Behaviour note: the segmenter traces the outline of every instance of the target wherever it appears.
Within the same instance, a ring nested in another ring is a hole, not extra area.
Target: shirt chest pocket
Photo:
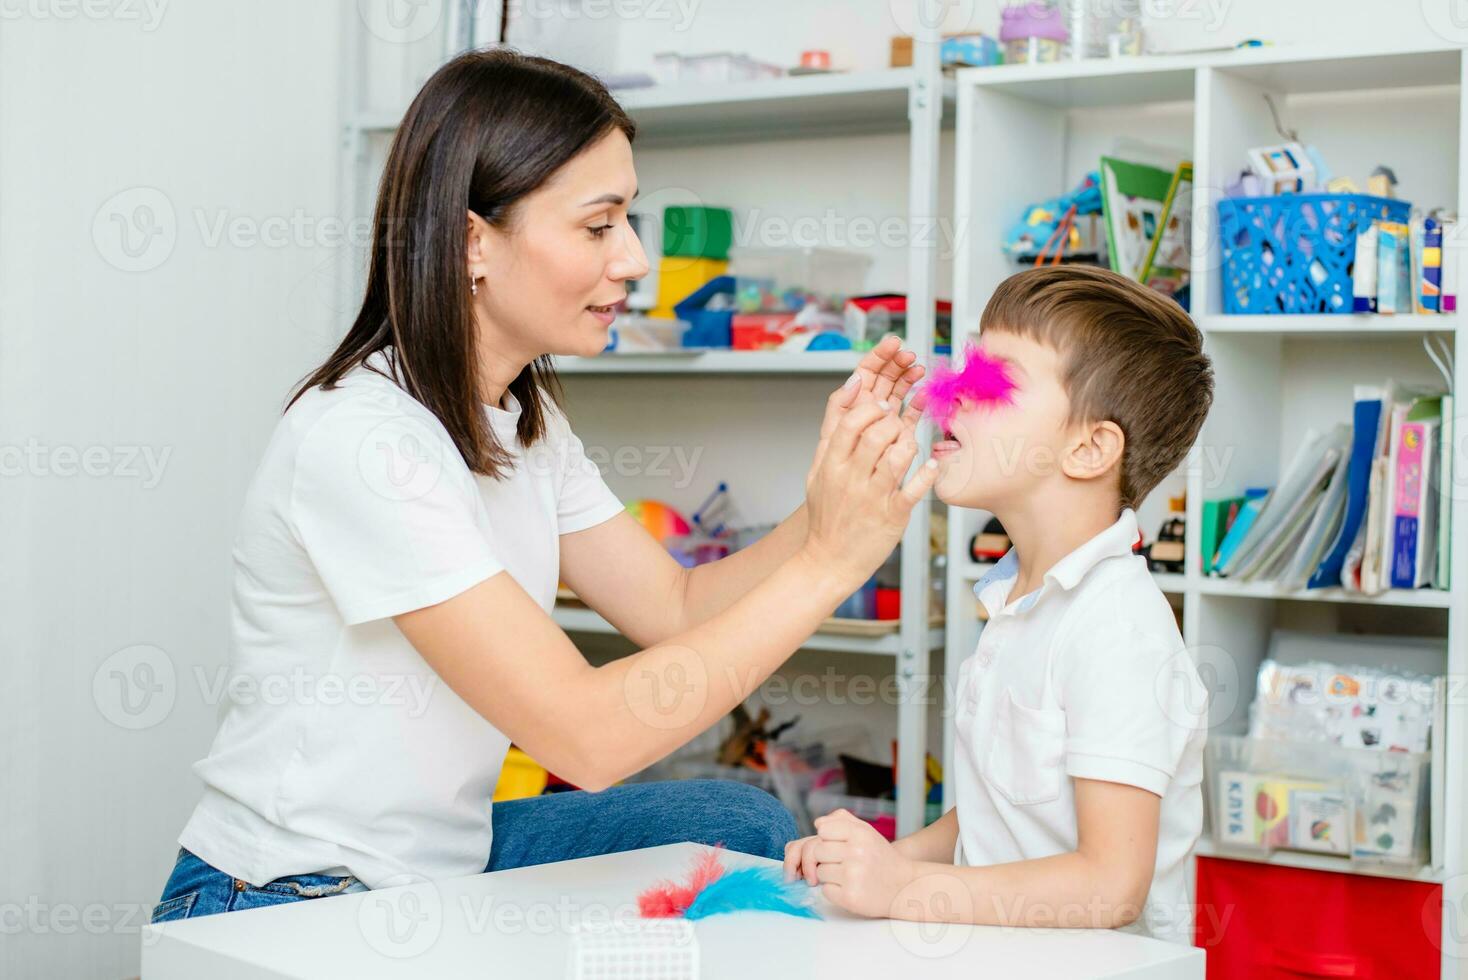
[[[1012,691],[1006,688],[997,708],[987,756],[985,777],[1013,805],[1030,805],[1048,802],[1059,797],[1064,776],[1062,763],[1065,737],[1065,713],[1058,709],[1037,709],[1022,705],[1015,698]]]

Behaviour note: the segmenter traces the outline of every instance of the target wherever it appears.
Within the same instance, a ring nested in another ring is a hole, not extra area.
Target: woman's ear
[[[1072,442],[1061,462],[1062,471],[1070,478],[1081,480],[1094,480],[1105,476],[1114,470],[1119,470],[1125,447],[1125,435],[1116,423],[1108,420],[1094,423],[1087,423],[1079,428],[1079,438]]]
[[[484,278],[487,274],[490,243],[490,227],[481,216],[466,208],[466,260],[467,264],[466,275],[472,280]]]

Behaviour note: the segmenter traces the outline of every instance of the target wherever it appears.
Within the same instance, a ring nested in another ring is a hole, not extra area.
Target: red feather
[[[669,881],[660,882],[638,896],[639,913],[646,918],[682,916],[700,892],[723,874],[724,870],[719,858],[720,850],[716,848],[698,855],[685,884],[679,885]]]

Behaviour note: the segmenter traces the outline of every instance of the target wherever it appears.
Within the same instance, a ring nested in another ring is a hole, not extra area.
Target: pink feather
[[[941,360],[933,365],[931,378],[922,388],[926,403],[924,409],[926,416],[945,427],[959,409],[960,403],[987,406],[1012,403],[1016,385],[1003,361],[990,356],[975,344],[970,343],[966,345],[963,367],[956,372]]]
[[[720,861],[720,848],[699,853],[684,885],[678,885],[671,881],[663,881],[648,889],[638,896],[639,913],[645,918],[670,917],[681,917],[703,889],[723,875],[724,869]]]

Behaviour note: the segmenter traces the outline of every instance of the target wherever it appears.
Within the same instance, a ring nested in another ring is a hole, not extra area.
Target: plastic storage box
[[[814,297],[824,309],[840,313],[847,298],[862,293],[872,259],[859,253],[823,248],[770,248],[736,247],[730,250],[730,274],[735,277],[736,296],[740,312],[747,313],[786,311],[798,312],[804,301]]]
[[[1353,311],[1352,273],[1358,233],[1369,228],[1373,220],[1407,221],[1411,206],[1409,202],[1357,194],[1310,194],[1223,198],[1218,205],[1223,264],[1222,301],[1225,314],[1347,314]]]
[[[1266,853],[1278,849],[1305,851],[1369,862],[1422,867],[1428,860],[1429,754],[1346,748],[1327,743],[1210,735],[1206,752],[1213,838],[1220,846]]]
[[[659,84],[712,84],[781,77],[785,71],[778,66],[758,61],[743,54],[724,52],[716,52],[686,56],[671,52],[654,54],[654,74]]]

